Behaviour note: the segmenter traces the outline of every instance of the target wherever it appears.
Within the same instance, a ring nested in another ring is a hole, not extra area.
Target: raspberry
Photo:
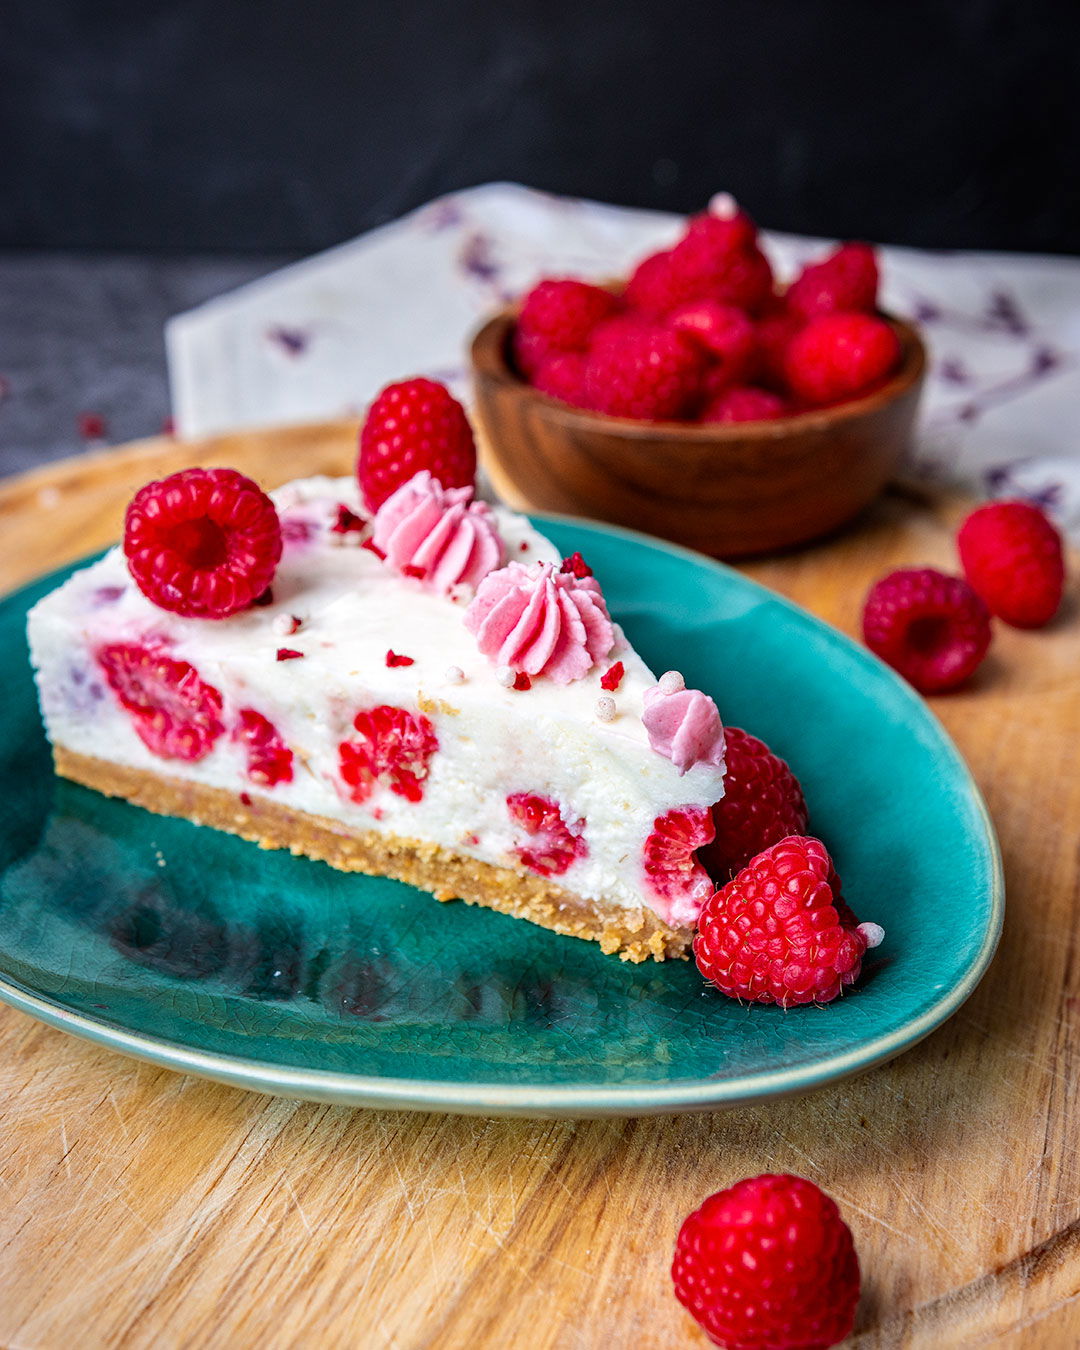
[[[654,325],[653,321],[640,314],[632,312],[622,312],[603,322],[595,329],[590,342],[589,351],[593,352],[601,350],[610,346],[621,347],[625,340],[643,332],[653,331]]]
[[[703,905],[694,942],[694,956],[700,972],[729,998],[785,1006],[830,1002],[858,978],[868,941],[840,896],[840,883],[823,843],[810,837],[790,836],[763,851]]]
[[[743,251],[757,245],[757,228],[753,220],[732,201],[727,201],[725,213],[719,214],[713,209],[694,215],[688,220],[684,238],[691,239],[717,254]]]
[[[127,507],[123,548],[131,574],[142,593],[160,608],[188,617],[222,619],[251,605],[270,585],[282,551],[282,531],[274,504],[253,481],[233,470],[192,468],[143,486]]]
[[[577,407],[584,407],[585,393],[585,356],[581,353],[556,353],[544,358],[537,367],[531,381],[534,387],[542,393]]]
[[[726,879],[771,845],[789,836],[805,834],[808,823],[807,809],[800,784],[786,763],[772,752],[763,741],[736,727],[726,727],[725,732],[725,796],[711,808],[716,838],[701,853],[701,860],[714,877]]]
[[[936,693],[953,689],[971,676],[986,654],[991,638],[990,618],[985,604],[964,580],[927,568],[895,570],[872,586],[865,603],[862,622],[864,639],[869,649],[905,677],[921,693]]]
[[[733,387],[722,392],[705,405],[700,415],[701,422],[722,423],[736,423],[775,419],[784,415],[787,410],[783,401],[779,396],[767,390],[751,386]]]
[[[722,372],[727,378],[727,383],[735,383],[744,379],[752,367],[756,353],[756,339],[754,325],[745,312],[733,306],[705,300],[679,306],[668,315],[667,323],[696,342],[714,359],[720,362]]]
[[[676,1296],[716,1344],[732,1350],[823,1350],[844,1340],[851,1332],[860,1293],[860,1269],[852,1237],[834,1201],[808,1180],[785,1174],[749,1178],[707,1198],[683,1223],[676,1242],[672,1271]]]
[[[588,855],[588,850],[583,834],[586,820],[579,819],[571,823],[565,820],[557,802],[550,798],[530,793],[513,793],[506,798],[506,805],[511,818],[524,832],[526,840],[516,844],[512,851],[517,858],[533,871],[543,876],[559,876],[566,872],[575,861]]]
[[[391,705],[382,705],[358,712],[353,723],[362,738],[358,741],[344,741],[339,746],[340,774],[351,790],[350,797],[357,803],[366,802],[379,782],[410,802],[419,802],[423,796],[423,784],[429,774],[429,763],[439,744],[432,724],[426,716]]]
[[[659,326],[625,331],[618,341],[609,341],[593,348],[585,367],[585,391],[588,405],[595,410],[612,415],[649,420],[675,419],[688,410],[697,395],[705,361],[696,346],[677,332]]]
[[[771,269],[763,254],[756,247],[737,251],[716,253],[705,238],[687,235],[674,249],[650,255],[639,264],[627,282],[624,299],[630,306],[655,319],[661,319],[676,307],[688,302],[708,299],[751,310],[759,308],[771,296],[773,283]]]
[[[865,392],[883,380],[897,365],[900,354],[899,340],[887,322],[868,314],[835,313],[818,316],[792,338],[785,355],[785,371],[789,388],[808,404],[821,405],[848,399]]]
[[[624,298],[627,304],[644,315],[660,319],[677,306],[701,298],[692,288],[688,292],[681,277],[677,277],[672,263],[673,249],[650,254],[638,264],[628,279],[624,292]]]
[[[792,283],[786,294],[786,303],[792,313],[806,319],[822,314],[842,311],[872,313],[876,310],[879,273],[874,248],[864,243],[848,243],[841,246],[824,260],[807,266]]]
[[[217,689],[203,681],[189,662],[168,657],[159,649],[132,643],[108,645],[98,650],[96,657],[109,685],[124,708],[132,715],[135,731],[150,751],[161,757],[195,762],[208,754],[225,729],[222,720],[222,696]]]
[[[387,386],[370,405],[360,437],[357,471],[362,495],[370,511],[375,512],[395,490],[425,468],[446,488],[472,486],[476,471],[476,451],[472,432],[463,408],[442,384],[420,377]]]
[[[711,816],[707,807],[687,806],[673,809],[654,820],[653,831],[646,839],[643,852],[643,864],[648,885],[656,896],[667,902],[669,921],[675,924],[692,924],[696,919],[701,906],[713,889],[708,874],[696,857],[695,850],[711,842],[715,833]]]
[[[755,332],[757,354],[756,376],[761,382],[782,390],[786,389],[785,365],[788,347],[803,325],[801,320],[783,309],[779,309],[765,315],[757,321]]]
[[[546,279],[539,282],[525,297],[517,322],[515,334],[515,354],[522,369],[531,375],[543,358],[556,352],[583,351],[588,345],[591,333],[600,322],[614,314],[619,302],[610,292],[575,279]]]
[[[240,709],[238,722],[233,731],[233,740],[246,749],[248,777],[254,782],[269,787],[293,780],[293,753],[288,747],[275,726],[265,716],[250,708]]]
[[[1034,505],[1023,501],[1001,501],[982,506],[969,515],[961,527],[957,540],[960,557],[967,580],[992,613],[1011,625],[1022,628],[1039,628],[1055,616],[1062,598],[1065,572],[1061,537],[1046,515]]]

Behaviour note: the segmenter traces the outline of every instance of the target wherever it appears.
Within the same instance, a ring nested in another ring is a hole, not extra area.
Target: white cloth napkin
[[[483,317],[544,275],[568,274],[600,279],[624,273],[644,253],[673,241],[681,229],[680,217],[552,196],[514,184],[489,184],[446,196],[397,221],[173,318],[166,327],[166,340],[176,428],[185,438],[250,426],[330,418],[360,412],[384,383],[422,373],[445,381],[467,397],[467,343]],[[923,477],[960,482],[985,495],[1023,495],[1035,499],[1080,537],[1080,261],[1060,257],[882,248],[883,306],[920,322],[932,356],[913,469]],[[825,241],[767,233],[767,248],[782,278],[828,247]]]

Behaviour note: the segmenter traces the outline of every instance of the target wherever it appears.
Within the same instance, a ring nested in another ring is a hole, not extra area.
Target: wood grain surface
[[[623,1121],[502,1121],[328,1108],[246,1094],[123,1059],[0,1007],[0,1344],[21,1350],[111,1347],[512,1347],[517,1350],[700,1346],[707,1343],[671,1296],[667,1268],[679,1221],[710,1192],[761,1170],[795,1170],[834,1194],[853,1230],[865,1277],[853,1345],[861,1347],[1069,1347],[1080,1343],[1080,887],[1080,774],[1080,626],[1074,594],[1056,626],[1041,635],[999,630],[992,655],[971,690],[934,703],[986,793],[1003,845],[1009,901],[1002,948],[981,988],[948,1025],[892,1064],[802,1098],[720,1113]],[[115,537],[126,498],[137,484],[189,461],[233,463],[269,485],[304,472],[348,467],[355,429],[341,425],[191,446],[159,441],[55,466],[0,486],[0,586],[12,586]],[[746,570],[851,632],[866,584],[892,564],[951,564],[956,502],[892,494],[843,539]]]

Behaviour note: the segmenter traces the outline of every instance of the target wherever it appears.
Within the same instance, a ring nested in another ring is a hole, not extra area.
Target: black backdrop
[[[976,246],[1080,252],[1080,78],[1080,4],[1075,0],[579,0],[62,0],[0,0],[0,246],[308,252],[342,240],[449,189],[500,177],[617,202],[689,210],[720,188],[733,190],[765,224],[791,230],[947,247]]]

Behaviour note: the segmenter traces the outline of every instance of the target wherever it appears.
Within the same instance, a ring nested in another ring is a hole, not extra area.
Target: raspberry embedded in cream
[[[667,672],[655,687],[646,691],[643,698],[644,708],[642,719],[652,748],[670,760],[681,776],[699,763],[723,769],[724,764],[724,732],[718,710],[713,700],[699,690],[686,688],[679,672]]]
[[[555,684],[565,685],[586,675],[592,667],[610,653],[616,637],[600,587],[593,577],[557,571],[551,562],[528,566],[513,561],[484,579],[464,616],[466,628],[476,636],[479,649],[494,665],[532,676],[547,675]]]
[[[425,469],[397,489],[378,510],[374,518],[372,541],[385,556],[386,564],[404,575],[416,576],[438,594],[449,595],[462,584],[474,588],[505,560],[505,547],[490,508],[484,503],[472,500],[472,487],[446,488]]]

